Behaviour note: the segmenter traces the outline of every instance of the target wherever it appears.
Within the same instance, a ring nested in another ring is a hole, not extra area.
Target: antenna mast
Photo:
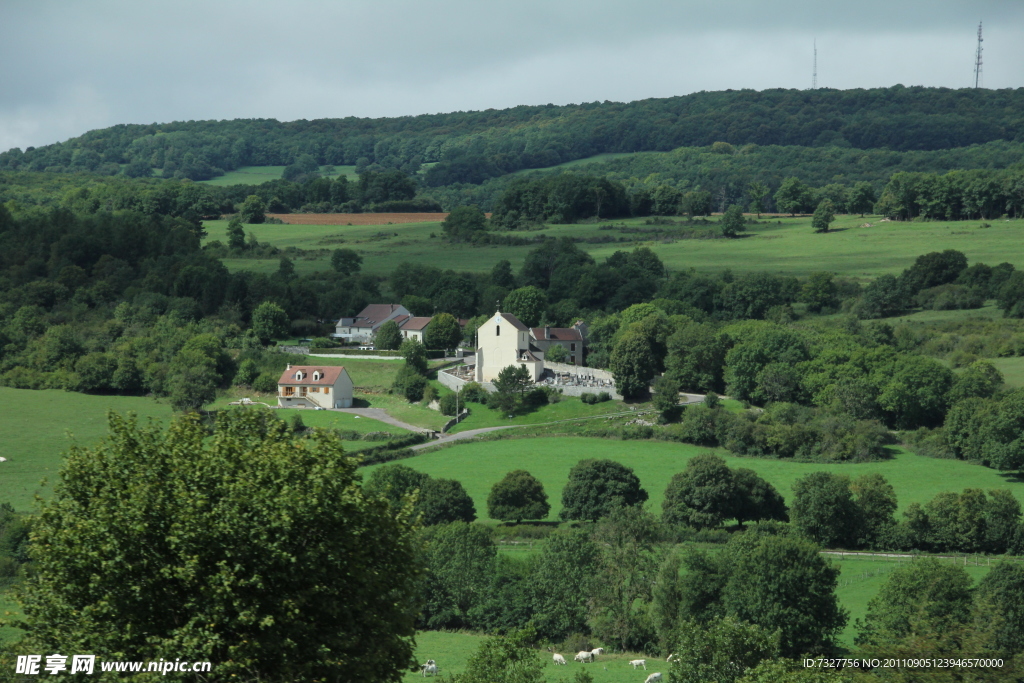
[[[977,89],[980,87],[982,78],[982,63],[983,65],[982,54],[983,49],[982,46],[983,41],[982,32],[982,22],[979,22],[977,37],[977,43],[975,63],[975,81],[974,88]]]
[[[814,51],[813,68],[812,85],[812,89],[817,89],[817,61],[816,38],[814,41]]]

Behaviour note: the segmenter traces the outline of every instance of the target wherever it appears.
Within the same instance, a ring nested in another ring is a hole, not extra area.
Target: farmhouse
[[[408,317],[400,322],[399,326],[403,339],[415,339],[423,343],[426,330],[433,317]]]
[[[562,346],[565,350],[568,363],[574,365],[582,364],[584,357],[584,348],[586,340],[587,326],[581,319],[570,328],[541,327],[531,328],[531,338],[533,344],[541,353],[543,359],[553,346]]]
[[[372,304],[367,306],[355,317],[339,319],[336,325],[336,331],[334,337],[357,342],[369,342],[376,333],[377,329],[387,321],[401,317],[410,318],[411,314],[405,307],[398,304]]]
[[[353,382],[343,366],[308,366],[288,365],[278,381],[278,406],[286,408],[306,407],[313,408],[352,408],[353,396]]]

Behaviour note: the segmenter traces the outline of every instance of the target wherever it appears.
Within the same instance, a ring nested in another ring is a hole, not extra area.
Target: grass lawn
[[[241,184],[252,185],[260,184],[281,178],[284,170],[285,166],[244,166],[212,179],[198,182],[205,184],[217,186],[224,186]],[[358,177],[355,173],[355,165],[350,166],[335,166],[335,172],[327,176],[334,178],[344,174],[350,182],[357,181]]]
[[[571,681],[576,672],[583,666],[592,675],[595,683],[641,683],[651,672],[660,671],[667,677],[668,671],[661,662],[649,657],[646,673],[643,669],[634,671],[627,661],[644,656],[632,653],[618,654],[607,654],[600,656],[594,664],[582,664],[573,662],[572,658],[576,653],[561,653],[567,660],[567,666],[555,666],[552,660],[552,655],[545,650],[539,650],[536,657],[543,663],[544,680],[551,682]],[[486,637],[468,633],[427,631],[417,634],[416,661],[422,663],[429,659],[434,659],[440,668],[439,675],[447,679],[456,674],[464,672],[466,663]],[[403,680],[407,683],[424,680],[419,672],[411,672],[406,674]]]
[[[552,509],[548,519],[555,520],[561,508],[561,492],[571,467],[583,458],[605,458],[617,460],[634,469],[650,496],[649,504],[654,511],[659,512],[665,488],[673,474],[682,470],[690,457],[709,449],[683,444],[643,441],[624,441],[579,437],[541,437],[458,444],[404,460],[403,464],[434,476],[460,480],[475,503],[478,516],[486,522],[486,502],[491,486],[513,469],[526,469],[543,482]],[[972,463],[928,458],[901,451],[892,460],[870,463],[840,464],[798,463],[780,460],[735,457],[720,451],[731,468],[744,467],[754,470],[775,486],[785,498],[791,497],[791,486],[795,480],[813,471],[824,470],[847,474],[854,478],[866,473],[879,472],[893,485],[902,508],[913,502],[924,503],[941,491],[958,491],[970,487],[986,489],[1009,488],[1019,500],[1024,501],[1024,485],[1008,475]]]
[[[542,407],[532,412],[509,419],[506,414],[489,408],[484,405],[470,402],[466,404],[470,409],[470,416],[451,429],[450,433],[504,425],[522,425],[537,424],[577,418],[597,416],[629,410],[622,402],[614,400],[591,405],[585,404],[577,397],[565,397],[560,402]]]
[[[28,390],[0,387],[0,404],[7,406],[0,414],[0,434],[4,435],[0,453],[7,461],[0,464],[0,502],[10,502],[16,509],[25,511],[33,509],[33,499],[36,494],[47,496],[57,478],[63,455],[73,441],[90,447],[107,433],[106,411],[113,410],[119,413],[136,412],[142,420],[151,416],[167,423],[172,413],[169,404],[156,402],[152,398],[89,395],[58,390]],[[40,487],[40,481],[45,478],[49,481],[47,487]]]
[[[885,273],[899,274],[921,254],[942,249],[962,250],[972,262],[999,263],[1005,261],[1024,268],[1024,220],[995,220],[985,229],[982,221],[903,223],[881,221],[878,217],[840,216],[829,234],[813,234],[810,217],[777,218],[751,226],[741,239],[656,239],[612,229],[600,230],[610,225],[645,226],[645,218],[570,225],[547,225],[543,230],[522,234],[526,236],[615,237],[626,241],[601,244],[578,244],[600,261],[616,251],[643,245],[651,247],[671,270],[719,271],[729,267],[735,272],[765,271],[800,276],[825,270],[852,277],[869,279]],[[336,226],[266,225],[246,226],[261,242],[312,249],[345,247],[357,250],[364,258],[364,273],[387,275],[402,261],[431,265],[452,264],[462,271],[487,272],[501,259],[508,259],[517,271],[531,246],[475,246],[451,244],[429,234],[441,234],[438,222],[388,226]],[[278,260],[225,259],[230,270],[277,271]],[[300,260],[295,265],[300,273],[330,268],[328,259]],[[225,241],[226,224],[222,221],[205,221],[210,238]]]
[[[849,622],[840,637],[840,643],[847,648],[853,648],[856,634],[855,621],[866,616],[868,603],[878,592],[893,570],[908,561],[876,557],[840,558],[829,556],[841,569],[837,594],[841,605],[849,611]],[[964,567],[976,584],[989,570],[990,566],[969,564]]]
[[[19,604],[8,595],[9,587],[6,591],[0,592],[0,619],[6,619],[19,618],[23,615]],[[19,629],[8,626],[0,626],[0,644],[14,641],[20,638],[23,632]]]
[[[1024,387],[1024,357],[1010,357],[1008,358],[997,358],[985,359],[990,362],[1003,374],[1005,384],[1011,387]]]

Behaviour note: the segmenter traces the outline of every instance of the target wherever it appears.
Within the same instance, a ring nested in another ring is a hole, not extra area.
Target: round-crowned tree
[[[287,313],[277,304],[271,301],[264,301],[252,312],[252,331],[264,345],[268,344],[271,340],[284,337],[289,333],[289,319]]]
[[[421,553],[408,515],[397,515],[379,500],[367,497],[360,486],[356,460],[346,457],[338,440],[322,431],[297,440],[284,422],[259,409],[241,409],[220,414],[214,438],[197,418],[181,417],[165,429],[110,415],[110,438],[93,449],[73,447],[65,459],[59,484],[34,523],[34,575],[24,588],[25,644],[38,652],[89,652],[108,659],[129,651],[149,660],[182,658],[217,662],[216,679],[282,681],[303,680],[399,681],[410,665],[421,590]]]
[[[822,471],[810,473],[793,483],[794,496],[790,512],[794,527],[808,538],[825,547],[852,547],[856,545],[862,528],[862,512],[853,498],[849,477]]]
[[[570,471],[568,483],[563,490],[562,499],[563,508],[559,517],[564,520],[597,520],[608,515],[611,511],[619,507],[643,504],[648,498],[648,492],[641,487],[639,479],[632,469],[616,461],[605,459],[587,459],[579,461]]]
[[[427,526],[459,521],[470,523],[476,519],[476,510],[473,502],[461,483],[455,480],[447,479],[434,479],[429,477],[421,486],[420,496],[416,506],[416,511],[422,514],[422,523]]]
[[[381,350],[395,350],[399,349],[402,343],[402,336],[397,324],[394,320],[390,320],[381,325],[376,334],[374,340],[374,347]]]
[[[458,321],[454,316],[448,313],[441,313],[433,317],[425,333],[425,345],[431,349],[453,349],[462,341],[463,333]]]
[[[698,529],[718,527],[724,520],[734,516],[737,502],[733,473],[722,458],[712,453],[702,453],[690,460],[683,471],[673,476],[666,490],[663,505],[663,520],[670,524],[683,524]]]
[[[549,514],[550,508],[542,483],[525,470],[516,470],[509,473],[492,487],[487,503],[489,518],[520,523],[523,519],[534,520],[543,519]]]

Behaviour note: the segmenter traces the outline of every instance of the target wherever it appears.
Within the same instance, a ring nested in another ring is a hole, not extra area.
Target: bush
[[[606,391],[602,391],[597,394],[595,403],[600,403],[610,401],[611,397],[610,393]]]
[[[423,393],[422,402],[428,405],[432,402],[438,399],[438,393],[436,388],[428,383],[424,388]]]
[[[462,400],[469,402],[473,402],[486,405],[489,394],[478,382],[469,382],[463,386],[461,393]]]
[[[439,401],[440,412],[444,415],[449,416],[455,416],[457,409],[461,409],[463,406],[459,400],[459,397],[452,392],[441,397]]]
[[[580,394],[580,400],[585,404],[597,404],[597,395],[589,392],[584,392]]]
[[[426,378],[421,375],[413,368],[405,364],[397,375],[391,389],[392,393],[398,394],[404,396],[408,402],[418,402],[423,399],[425,390],[429,386]]]
[[[252,390],[263,393],[276,393],[278,388],[277,380],[278,376],[270,373],[264,372],[257,377],[252,383]]]
[[[545,389],[539,387],[531,390],[524,395],[523,400],[524,405],[529,408],[536,408],[548,405],[549,401],[549,396]]]

